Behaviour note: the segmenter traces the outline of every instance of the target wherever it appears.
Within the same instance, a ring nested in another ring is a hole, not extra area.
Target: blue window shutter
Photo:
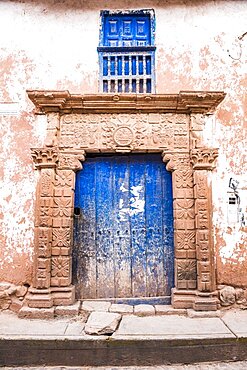
[[[155,49],[154,42],[154,31],[155,27],[154,18],[154,12],[150,10],[139,10],[141,11],[117,12],[101,11],[101,24],[100,43],[98,49],[99,54],[100,76],[100,91],[107,93],[153,93],[155,85],[154,62]]]

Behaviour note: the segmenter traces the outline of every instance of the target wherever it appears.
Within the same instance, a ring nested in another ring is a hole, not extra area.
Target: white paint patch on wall
[[[23,163],[23,160],[13,152],[13,144],[15,141],[15,134],[12,125],[13,118],[9,117],[1,117],[0,122],[0,130],[3,134],[1,141],[2,152],[1,159],[1,167],[2,175],[0,181],[0,192],[1,196],[0,209],[0,220],[1,240],[2,242],[0,254],[0,269],[6,268],[6,264],[11,263],[20,256],[25,256],[32,260],[33,250],[34,224],[34,196],[37,180],[37,175],[33,170],[32,164]],[[21,150],[25,151],[25,148],[21,148]]]
[[[15,102],[0,102],[0,115],[15,115],[19,113],[20,109],[19,104]]]

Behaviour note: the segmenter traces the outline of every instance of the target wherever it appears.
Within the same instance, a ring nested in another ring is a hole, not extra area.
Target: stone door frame
[[[27,297],[27,303],[30,308],[49,308],[53,306],[74,304],[75,298],[75,288],[72,284],[73,211],[74,199],[75,173],[81,169],[87,153],[117,153],[160,152],[167,170],[172,171],[173,195],[175,271],[175,286],[172,291],[172,304],[174,308],[193,308],[197,310],[216,310],[218,306],[216,286],[212,221],[211,172],[214,168],[218,149],[205,147],[202,138],[205,116],[212,113],[225,96],[224,92],[184,92],[168,95],[136,95],[118,94],[74,95],[66,91],[27,91],[28,95],[36,108],[35,114],[47,115],[47,136],[43,148],[32,148],[32,155],[35,167],[40,173],[37,189],[35,219],[35,239],[34,278]]]

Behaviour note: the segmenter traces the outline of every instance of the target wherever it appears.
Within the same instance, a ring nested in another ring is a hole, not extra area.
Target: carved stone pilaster
[[[50,167],[43,167],[43,163],[39,165],[40,176],[37,189],[37,198],[36,200],[37,204],[35,222],[35,253],[36,255],[34,267],[34,275],[33,286],[38,289],[50,288],[51,253],[52,229],[53,206],[54,178],[55,175],[54,168]]]
[[[217,299],[211,294],[216,290],[215,277],[215,269],[213,243],[212,216],[212,206],[211,185],[209,173],[215,166],[215,161],[218,153],[216,149],[204,149],[192,150],[191,156],[194,170],[195,198],[195,217],[196,239],[197,269],[197,288],[200,293],[195,301],[194,306],[195,310],[213,310],[217,308]]]
[[[167,163],[166,168],[172,172],[174,215],[174,235],[175,257],[175,285],[178,290],[183,289],[196,289],[197,283],[197,269],[196,258],[195,235],[195,224],[194,195],[193,187],[194,187],[193,173],[188,152],[169,153],[163,152],[162,154],[164,163]]]
[[[75,177],[75,171],[80,170],[82,167],[81,161],[85,160],[84,150],[79,153],[63,152],[59,153],[59,163],[55,175],[54,199],[53,218],[52,241],[51,272],[51,287],[68,287],[71,285],[72,275],[72,240],[73,220]]]
[[[57,148],[36,148],[32,150],[32,157],[35,164],[35,168],[39,170],[40,175],[37,188],[35,222],[35,257],[34,262],[33,285],[30,289],[27,299],[28,306],[33,308],[46,307],[52,307],[53,301],[50,293],[51,275],[52,236],[53,218],[54,198],[55,174],[55,168],[57,165],[58,157]]]

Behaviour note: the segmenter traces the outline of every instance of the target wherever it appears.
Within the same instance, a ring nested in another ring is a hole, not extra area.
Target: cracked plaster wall
[[[32,104],[25,93],[26,89],[68,90],[72,93],[98,93],[98,62],[97,49],[99,34],[99,10],[104,9],[133,9],[154,8],[156,17],[156,93],[176,93],[182,90],[223,90],[228,94],[214,116],[206,116],[205,121],[204,140],[210,146],[219,147],[218,169],[212,174],[214,214],[213,219],[215,237],[218,283],[239,286],[247,286],[247,252],[246,227],[239,222],[230,222],[227,215],[229,183],[231,177],[239,181],[239,193],[241,200],[241,207],[246,220],[246,197],[247,189],[246,168],[247,66],[247,36],[241,40],[237,39],[247,31],[247,2],[241,1],[130,1],[68,1],[46,0],[42,1],[1,1],[0,6],[1,21],[0,26],[1,42],[0,65],[0,126],[1,130],[0,181],[0,280],[8,281],[18,284],[31,283],[33,250],[33,234],[35,189],[37,181],[37,174],[33,169],[29,148],[43,146],[46,132],[46,123],[43,116],[34,117]],[[6,114],[6,103],[14,103],[12,113]]]

